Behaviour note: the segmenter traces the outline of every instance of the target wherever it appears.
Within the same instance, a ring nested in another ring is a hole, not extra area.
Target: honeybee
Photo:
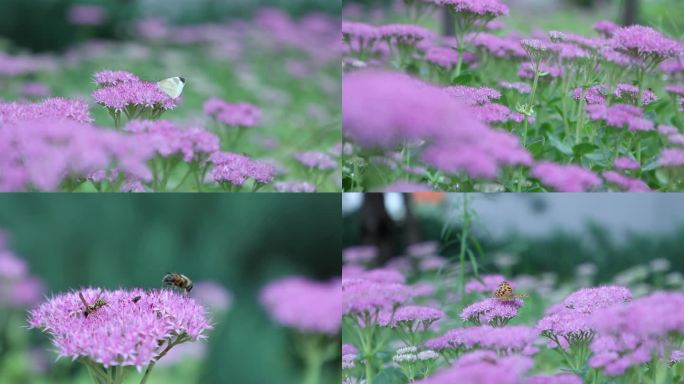
[[[141,296],[135,296],[132,300],[133,303],[137,303],[141,298]]]
[[[102,294],[102,292],[99,293],[96,299],[93,304],[88,304],[83,295],[82,292],[77,293],[85,308],[83,313],[86,318],[93,313],[102,307],[107,305],[106,301],[100,298]]]
[[[193,281],[186,276],[178,273],[167,273],[163,279],[163,284],[181,289],[188,293],[192,290],[193,286]]]
[[[494,292],[494,297],[501,301],[511,301],[517,299],[523,299],[529,296],[525,294],[514,294],[511,285],[506,281],[504,281],[499,284],[498,288]]]

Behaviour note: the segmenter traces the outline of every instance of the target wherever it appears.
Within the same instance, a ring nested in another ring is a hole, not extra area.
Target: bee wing
[[[79,291],[78,293],[79,297],[83,304],[86,308],[89,306],[82,293],[82,292]]]
[[[182,92],[184,87],[184,83],[177,77],[173,77],[171,78],[165,79],[158,82],[156,86],[170,97],[174,99],[179,97]]]

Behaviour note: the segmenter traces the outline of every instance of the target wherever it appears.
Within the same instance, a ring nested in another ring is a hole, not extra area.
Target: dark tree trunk
[[[442,21],[443,25],[442,27],[444,36],[455,36],[455,19],[454,14],[445,9],[442,12]]]
[[[404,227],[406,243],[407,245],[421,242],[421,236],[419,226],[414,214],[413,210],[412,199],[410,194],[404,193],[402,196],[405,208],[405,214]]]
[[[632,25],[637,23],[638,15],[638,0],[624,0],[623,20],[623,25],[627,26],[628,25]]]
[[[362,222],[361,226],[361,236],[362,244],[376,245],[379,249],[379,260],[382,264],[394,255],[394,238],[395,226],[393,221],[386,211],[384,203],[384,195],[381,193],[369,193],[364,195],[364,199],[361,209]]]

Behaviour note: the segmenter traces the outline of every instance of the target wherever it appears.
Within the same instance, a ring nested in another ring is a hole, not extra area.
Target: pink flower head
[[[609,20],[600,20],[593,25],[593,29],[605,37],[610,38],[616,30],[620,28],[620,26],[613,22]]]
[[[451,69],[457,64],[458,60],[458,54],[455,50],[451,48],[441,47],[430,47],[427,51],[425,55],[425,60],[429,63],[447,70]]]
[[[141,81],[133,81],[129,82],[120,82],[115,85],[108,86],[98,89],[91,94],[98,104],[117,112],[121,112],[127,107],[134,107],[142,109],[153,109],[164,110],[173,109],[176,105],[178,99],[174,99],[170,97],[159,88],[156,83]]]
[[[613,171],[607,171],[602,174],[603,178],[608,182],[617,186],[622,190],[629,192],[647,192],[652,191],[645,182],[639,179],[627,177],[617,172]]]
[[[674,75],[681,74],[684,70],[684,57],[680,56],[674,58],[668,59],[662,62],[659,67],[661,71],[665,73],[670,75]]]
[[[13,253],[7,250],[0,250],[0,279],[13,280],[18,280],[25,277],[28,271],[28,267],[26,261],[18,257]]]
[[[385,25],[378,28],[380,37],[385,40],[390,44],[405,47],[415,47],[419,42],[432,37],[433,33],[429,30],[417,25],[403,24],[393,24],[389,25]]]
[[[684,96],[684,85],[680,84],[669,84],[664,87],[665,91],[673,95],[682,96]]]
[[[283,325],[302,332],[319,333],[333,335],[340,333],[342,313],[342,303],[339,279],[328,282],[319,282],[301,277],[289,277],[269,283],[262,291],[260,295],[260,301],[274,320]]]
[[[180,155],[185,162],[201,161],[209,157],[210,155],[219,150],[219,140],[214,134],[198,127],[193,127],[186,129],[181,129],[172,122],[165,120],[135,120],[126,125],[126,130],[134,134],[137,139],[148,144],[160,157],[168,157],[176,155]]]
[[[193,299],[169,290],[144,291],[140,289],[111,291],[107,290],[90,288],[74,292],[63,293],[51,298],[30,312],[28,321],[29,327],[41,329],[49,335],[58,352],[60,357],[87,358],[105,367],[118,366],[134,366],[139,370],[156,360],[157,356],[172,342],[181,341],[192,341],[206,338],[205,334],[211,327],[204,308]],[[108,303],[88,316],[84,316],[84,307],[77,292],[82,293],[87,302],[93,303],[98,297]],[[141,297],[134,302],[134,297]]]
[[[613,165],[616,169],[627,170],[638,170],[641,166],[638,161],[635,160],[629,157],[624,156],[616,158],[613,164]]]
[[[580,87],[576,88],[573,92],[573,96],[575,100],[579,100],[583,96],[587,104],[606,104],[605,94],[606,96],[606,87],[599,85],[594,85],[585,90]]]
[[[443,370],[427,378],[414,382],[417,384],[451,384],[455,383],[486,384],[494,383],[501,384],[522,384],[525,373],[534,366],[532,358],[517,355],[513,355],[504,357],[497,356],[496,352],[486,351],[474,351],[461,356],[452,367]]]
[[[593,172],[577,165],[562,165],[549,162],[541,162],[533,166],[530,175],[540,180],[542,184],[546,185],[553,188],[559,192],[581,192],[599,187],[602,183],[600,178]]]
[[[523,304],[522,299],[516,299],[507,301],[503,301],[496,298],[488,298],[467,306],[461,313],[460,316],[464,321],[470,321],[477,324],[484,323],[496,324],[497,325],[503,324],[517,315],[519,309]]]
[[[430,192],[434,190],[428,185],[420,183],[410,182],[403,180],[399,180],[386,186],[381,190],[384,192]]]
[[[49,98],[36,103],[12,102],[0,102],[0,122],[7,124],[14,122],[28,121],[45,119],[53,121],[58,120],[70,120],[82,123],[91,123],[93,120],[86,102],[79,100],[59,98]]]
[[[95,82],[98,86],[112,86],[117,85],[123,83],[128,83],[137,82],[141,81],[137,76],[129,72],[125,71],[104,70],[99,72],[95,73],[93,77]]]
[[[638,105],[647,105],[657,100],[657,96],[653,92],[649,90],[643,90],[642,95],[642,99],[641,104],[637,101],[639,90],[637,86],[630,84],[618,84],[615,90],[614,94],[617,98],[625,100],[631,104]]]
[[[442,89],[426,84],[402,74],[371,71],[360,71],[343,77],[342,109],[343,131],[348,138],[365,148],[382,147],[391,149],[409,142],[425,141],[422,159],[427,163],[447,173],[465,172],[475,177],[494,178],[501,166],[531,163],[531,156],[520,145],[516,137],[506,132],[491,129],[472,117],[472,110],[447,95]],[[370,110],[367,105],[374,105]]]
[[[660,166],[669,167],[684,166],[684,149],[676,148],[665,148],[661,153],[658,159],[658,163]]]
[[[628,367],[649,362],[655,353],[660,353],[668,343],[673,342],[667,337],[676,333],[680,334],[684,332],[684,314],[682,310],[684,303],[684,295],[680,293],[656,292],[648,296],[618,305],[612,306],[596,311],[590,319],[592,326],[596,328],[599,335],[591,344],[591,349],[594,355],[589,362],[590,367],[600,367],[609,376],[621,375]]]
[[[376,314],[382,310],[390,311],[397,306],[407,301],[412,297],[408,287],[401,283],[375,281],[366,279],[362,277],[354,278],[343,278],[342,283],[342,297],[345,314],[359,314],[366,313],[372,315]],[[377,318],[370,321],[377,321]]]
[[[228,126],[239,127],[252,127],[258,125],[262,119],[262,111],[257,107],[248,103],[229,103],[217,98],[208,99],[204,104],[204,113],[211,116],[219,122]]]
[[[271,182],[275,176],[275,168],[271,165],[262,161],[252,160],[244,155],[226,152],[215,152],[210,156],[210,160],[213,164],[213,168],[209,172],[209,177],[216,182],[228,184],[234,186],[242,186],[248,179],[252,179],[258,184],[266,184]]]
[[[655,129],[654,122],[644,117],[643,111],[637,106],[625,104],[618,104],[610,106],[603,104],[586,105],[586,111],[590,119],[596,121],[601,120],[605,121],[607,125],[617,128],[626,128],[633,132],[638,131],[649,131]]]
[[[301,164],[308,168],[312,169],[325,170],[323,171],[335,169],[337,166],[337,161],[328,154],[323,152],[315,151],[311,151],[307,152],[299,152],[294,155],[295,159]]]
[[[501,97],[501,93],[495,89],[487,87],[473,87],[458,85],[445,88],[445,91],[451,96],[462,101],[467,104],[472,105],[481,105],[489,102],[495,99],[499,99]]]
[[[682,44],[678,41],[664,36],[653,28],[639,25],[633,25],[620,28],[614,31],[610,44],[615,49],[632,56],[647,60],[652,60],[659,62],[667,58],[673,57],[683,52]]]
[[[208,280],[204,281],[194,282],[191,296],[201,303],[206,308],[212,312],[225,312],[230,309],[232,302],[232,294],[220,283],[215,281]]]
[[[509,10],[507,6],[498,0],[430,0],[436,4],[447,7],[452,11],[456,13],[471,15],[474,15],[487,18],[492,18],[508,14]]]
[[[459,328],[452,329],[443,335],[429,340],[425,343],[426,347],[440,351],[446,349],[454,349],[469,350],[481,348],[498,352],[504,354],[534,352],[534,343],[539,333],[536,329],[525,326],[517,326],[495,327],[484,325],[483,326]]]
[[[386,324],[380,324],[383,325],[387,325],[392,327],[405,326],[412,332],[427,331],[433,323],[447,316],[442,310],[425,306],[403,306],[398,308],[388,320]]]
[[[472,44],[477,48],[497,58],[518,59],[523,59],[527,57],[527,53],[522,46],[520,40],[512,37],[501,37],[496,35],[485,33],[480,33],[472,37]]]
[[[148,181],[152,177],[146,163],[152,154],[150,149],[130,136],[96,128],[90,125],[68,120],[48,120],[40,119],[3,125],[0,129],[0,169],[4,169],[0,176],[0,190],[18,191],[30,188],[46,191],[55,191],[66,177],[86,177],[95,171],[105,169],[115,162],[122,173]]]

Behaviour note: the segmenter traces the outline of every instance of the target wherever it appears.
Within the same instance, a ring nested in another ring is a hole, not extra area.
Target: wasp
[[[178,273],[173,273],[167,272],[167,273],[162,280],[163,284],[181,289],[188,293],[193,289],[193,281],[186,276]]]
[[[99,293],[96,299],[93,304],[88,304],[83,295],[82,292],[79,292],[79,297],[83,304],[85,308],[83,313],[86,318],[93,313],[102,307],[106,306],[107,302],[103,299],[101,299],[102,292]]]

